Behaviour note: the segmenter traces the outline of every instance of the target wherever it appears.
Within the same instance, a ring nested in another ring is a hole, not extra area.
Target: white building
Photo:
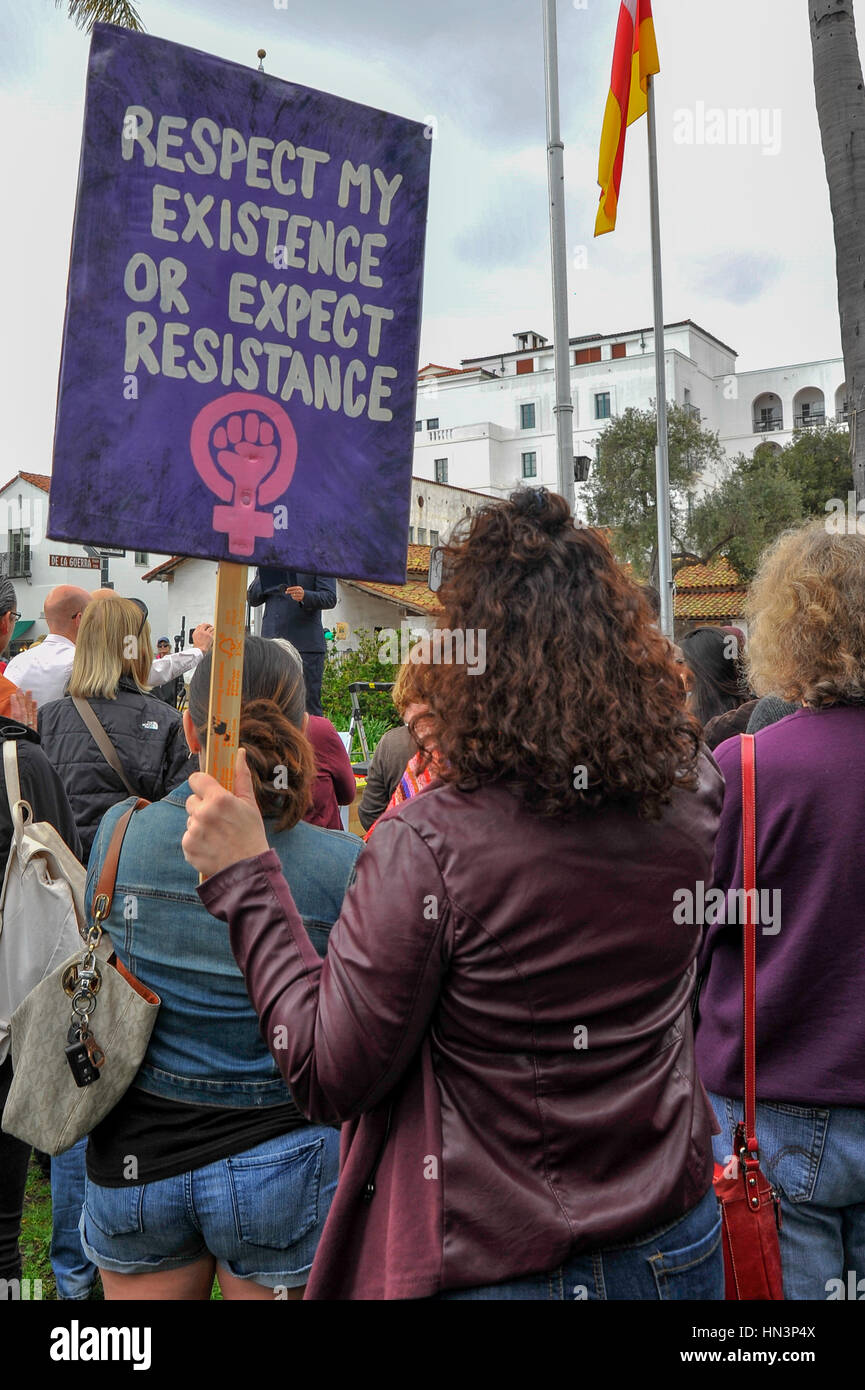
[[[92,591],[101,587],[113,587],[123,596],[140,598],[148,605],[153,643],[161,636],[175,637],[180,631],[180,615],[166,592],[145,584],[142,577],[159,557],[136,551],[101,552],[95,548],[46,538],[50,476],[20,471],[0,489],[0,572],[13,580],[20,616],[8,652],[12,655],[48,632],[44,619],[44,598],[55,585],[70,584]]]
[[[535,331],[516,333],[514,350],[463,360],[460,369],[429,364],[419,372],[414,472],[416,476],[501,496],[528,479],[555,489],[557,482],[553,345]],[[725,455],[749,454],[767,438],[779,447],[789,442],[795,429],[835,420],[847,423],[847,397],[842,359],[736,373],[737,352],[689,320],[665,326],[665,353],[668,399],[690,407],[705,428],[718,432]],[[655,397],[654,334],[648,329],[570,339],[575,477],[584,480],[607,422],[631,407],[647,410]],[[578,514],[583,514],[580,480],[576,486]]]

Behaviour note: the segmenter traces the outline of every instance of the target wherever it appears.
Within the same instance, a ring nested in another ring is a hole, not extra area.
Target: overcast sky
[[[461,358],[511,349],[513,332],[531,328],[552,337],[546,177],[541,0],[314,0],[139,0],[147,32],[253,66],[262,46],[268,73],[435,124],[420,360],[457,365]],[[832,229],[813,92],[806,0],[654,0],[661,73],[657,85],[666,322],[691,318],[739,351],[739,370],[840,356]],[[0,129],[5,210],[0,221],[4,275],[3,305],[2,416],[7,468],[48,472],[89,40],[48,0],[0,0]],[[558,0],[562,132],[565,148],[571,334],[608,333],[652,322],[645,120],[629,131],[617,231],[594,241],[598,147],[620,0]],[[755,141],[713,144],[718,110],[751,108],[762,114]],[[856,9],[860,35],[865,31],[865,0]]]

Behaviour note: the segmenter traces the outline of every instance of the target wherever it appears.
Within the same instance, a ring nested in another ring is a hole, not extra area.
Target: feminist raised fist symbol
[[[202,408],[193,422],[190,437],[191,454],[196,470],[210,491],[230,505],[214,506],[212,520],[213,529],[228,534],[228,551],[241,556],[253,555],[256,539],[273,537],[274,530],[273,513],[258,508],[273,502],[285,492],[293,476],[297,454],[296,434],[287,413],[276,403],[263,395],[235,392],[218,398]]]

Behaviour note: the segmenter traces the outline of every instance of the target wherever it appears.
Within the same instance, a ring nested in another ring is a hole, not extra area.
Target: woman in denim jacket
[[[215,1272],[224,1298],[300,1298],[336,1184],[339,1140],[337,1128],[308,1123],[295,1104],[271,1054],[286,1044],[278,1035],[264,1042],[225,930],[216,930],[196,892],[198,877],[181,853],[188,782],[135,814],[124,839],[108,928],[119,960],[163,1000],[149,1047],[132,1088],[90,1137],[81,1232],[85,1251],[100,1269],[107,1299],[209,1299]],[[306,716],[303,672],[298,653],[262,639],[246,640],[240,732],[269,836],[317,950],[323,955],[362,844],[355,837],[304,823],[314,775],[313,751],[302,731]],[[205,736],[211,659],[208,655],[193,676],[184,726],[191,751],[199,752]],[[92,896],[116,824],[129,801],[104,816],[89,860],[88,899]]]

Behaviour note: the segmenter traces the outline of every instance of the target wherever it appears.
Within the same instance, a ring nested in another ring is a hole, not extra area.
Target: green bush
[[[368,630],[359,630],[354,634],[357,644],[354,650],[343,653],[329,652],[324,668],[321,697],[324,714],[339,731],[348,731],[351,717],[351,699],[348,688],[351,683],[358,681],[394,682],[399,668],[397,664],[379,661],[379,643],[374,633]],[[359,700],[369,743],[370,753],[386,729],[399,726],[401,720],[392,702],[390,691],[359,692]],[[359,756],[356,739],[354,752]]]

